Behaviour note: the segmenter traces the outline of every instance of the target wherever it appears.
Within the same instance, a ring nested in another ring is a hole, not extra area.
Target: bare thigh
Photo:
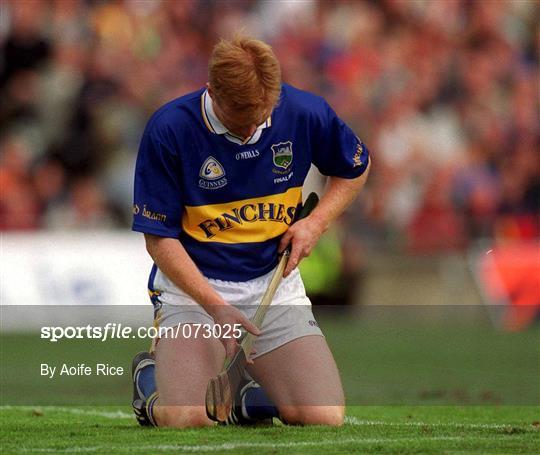
[[[205,397],[206,387],[209,379],[217,375],[222,368],[225,354],[224,349],[220,341],[214,338],[205,339],[201,336],[197,338],[162,338],[156,346],[156,379],[159,398],[154,409],[154,415],[159,426],[188,427],[209,425],[213,423],[207,418],[205,408]]]
[[[250,373],[263,387],[278,408],[282,419],[288,423],[295,424],[314,424],[339,425],[343,424],[344,408],[344,395],[338,370],[331,352],[323,336],[312,335],[296,339],[256,359],[253,365],[249,367]]]

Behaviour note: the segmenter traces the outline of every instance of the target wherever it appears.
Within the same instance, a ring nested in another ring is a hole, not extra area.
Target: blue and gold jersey
[[[280,237],[289,227],[302,200],[302,186],[312,162],[324,175],[355,179],[366,170],[370,158],[367,148],[322,98],[284,84],[279,102],[268,119],[245,141],[228,131],[219,121],[212,108],[212,102],[206,90],[200,90],[167,103],[152,116],[143,135],[137,160],[135,177],[133,230],[165,237],[177,238],[206,277],[229,281],[247,281],[269,272],[277,264],[277,249]]]

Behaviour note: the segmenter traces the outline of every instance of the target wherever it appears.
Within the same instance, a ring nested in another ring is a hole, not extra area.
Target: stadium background
[[[540,302],[538,275],[540,180],[538,93],[539,4],[531,1],[308,1],[296,2],[12,0],[0,3],[1,89],[0,126],[0,226],[2,238],[3,387],[2,404],[43,402],[43,386],[33,369],[45,352],[77,362],[82,351],[66,344],[54,353],[34,336],[16,333],[43,325],[45,320],[88,323],[87,314],[71,305],[95,306],[103,319],[128,316],[111,308],[116,304],[144,305],[143,320],[152,316],[145,289],[149,261],[140,235],[130,232],[133,171],[139,139],[148,116],[163,103],[205,84],[208,57],[215,40],[241,30],[270,42],[281,62],[284,81],[324,96],[372,150],[373,169],[366,189],[326,238],[304,273],[316,300],[335,305],[334,316],[321,315],[346,372],[344,380],[356,403],[497,402],[538,403],[538,329],[533,327],[516,338],[503,338],[499,328],[524,329],[533,324]],[[102,403],[125,397],[127,384],[114,383],[89,399]],[[99,360],[104,349],[120,353],[126,366],[136,345],[93,347],[84,354]],[[81,402],[80,388],[94,389],[87,380],[60,398],[66,402]],[[346,300],[355,317],[340,318]],[[509,313],[510,303],[524,311]],[[49,305],[28,310],[25,305]],[[421,321],[417,332],[410,328]]]

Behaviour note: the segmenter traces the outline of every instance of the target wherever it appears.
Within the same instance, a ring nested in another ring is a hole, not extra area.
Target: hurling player
[[[213,424],[205,412],[205,393],[208,380],[218,374],[226,356],[230,357],[237,348],[237,339],[224,333],[238,326],[258,336],[245,381],[236,398],[231,423],[251,423],[276,417],[289,424],[342,425],[344,417],[344,396],[337,367],[323,335],[316,322],[297,267],[300,260],[309,254],[321,235],[356,196],[366,181],[370,160],[366,146],[321,97],[282,83],[280,66],[270,46],[247,36],[218,42],[209,61],[209,81],[206,87],[165,104],[150,118],[142,138],[136,166],[133,230],[144,233],[147,250],[154,262],[148,283],[157,326],[161,328],[188,327],[175,337],[162,336],[148,353],[138,353],[133,362],[134,395],[133,408],[140,424],[171,427],[193,427]],[[282,280],[261,330],[250,322],[278,261],[278,255],[290,243],[293,249]],[[292,224],[302,201],[302,186],[312,162],[329,181],[317,207],[308,217]],[[218,332],[208,329],[219,325]]]

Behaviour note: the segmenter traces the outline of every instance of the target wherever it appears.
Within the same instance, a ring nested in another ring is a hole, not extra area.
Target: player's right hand
[[[227,303],[219,305],[214,305],[209,313],[214,318],[214,324],[224,327],[236,327],[240,325],[248,332],[256,336],[260,335],[260,329],[255,326],[242,312],[233,306]],[[238,339],[233,337],[223,338],[219,338],[225,349],[227,358],[232,358],[236,353],[239,348]],[[253,362],[248,359],[248,364]]]

